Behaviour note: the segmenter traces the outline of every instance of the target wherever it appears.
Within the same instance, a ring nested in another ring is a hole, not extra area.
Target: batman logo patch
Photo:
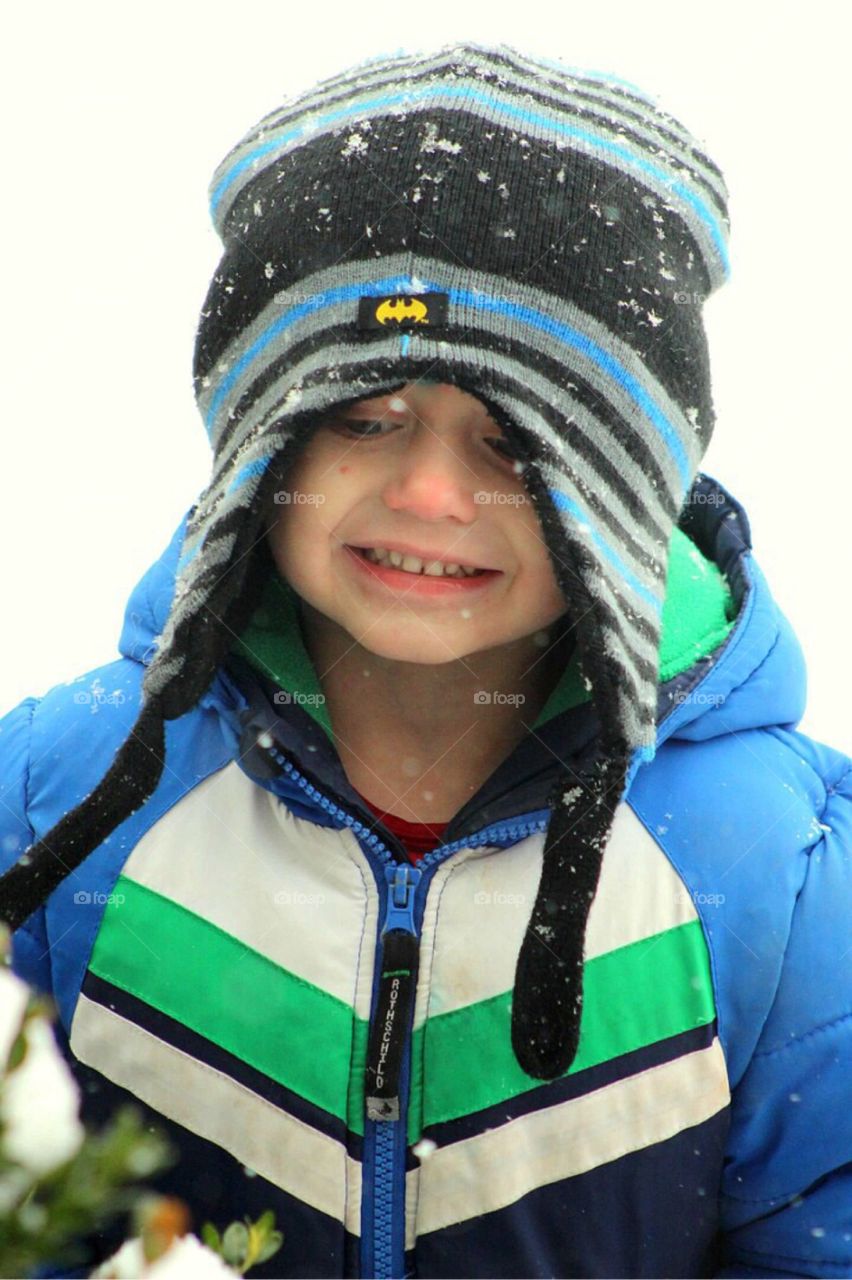
[[[423,293],[415,295],[362,296],[359,300],[357,327],[361,329],[381,329],[408,330],[426,326],[430,328],[446,324],[448,293]]]

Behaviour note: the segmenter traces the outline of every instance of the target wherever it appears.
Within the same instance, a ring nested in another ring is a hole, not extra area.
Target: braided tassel
[[[603,855],[609,836],[615,809],[625,789],[629,758],[621,752],[600,758],[592,770],[579,781],[560,779],[546,836],[541,877],[531,917],[518,958],[512,1006],[512,1046],[518,1062],[526,1074],[545,1081],[567,1073],[577,1053],[582,1012],[584,948],[588,916],[598,885]]]

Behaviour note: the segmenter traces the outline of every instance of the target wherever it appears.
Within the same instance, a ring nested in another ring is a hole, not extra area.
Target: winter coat
[[[849,758],[796,731],[806,702],[803,654],[754,559],[743,509],[715,482],[673,536],[664,616],[657,757],[638,771],[617,813],[587,929],[580,1052],[567,1075],[546,1083],[523,1074],[510,1048],[510,997],[518,952],[538,883],[549,792],[561,761],[582,758],[596,734],[595,714],[577,670],[570,664],[530,732],[446,827],[442,843],[416,867],[347,781],[289,594],[279,578],[196,709],[167,724],[165,773],[153,796],[115,830],[14,935],[14,969],[58,1002],[58,1035],[83,1091],[84,1119],[98,1123],[131,1097],[180,1150],[179,1164],[152,1184],[187,1201],[195,1230],[272,1208],[285,1243],[253,1276],[579,1277],[852,1276],[852,775]],[[170,606],[185,515],[169,545],[129,596],[116,660],[22,702],[0,721],[0,870],[98,783],[138,714],[140,682]],[[402,1082],[399,1119],[365,1119],[364,1064],[377,1053]],[[402,1010],[389,1040],[370,1033],[397,999]],[[124,1236],[93,1237],[94,1264]]]

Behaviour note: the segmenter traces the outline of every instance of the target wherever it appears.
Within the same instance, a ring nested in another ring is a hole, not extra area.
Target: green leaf
[[[26,1029],[22,1028],[12,1045],[9,1055],[7,1066],[7,1072],[11,1072],[19,1066],[26,1056],[27,1048]]]
[[[256,1261],[260,1263],[265,1261],[276,1253],[280,1249],[283,1242],[283,1233],[279,1231],[272,1231],[264,1243]]]
[[[201,1236],[202,1242],[217,1253],[221,1252],[221,1238],[217,1229],[212,1223],[208,1222],[203,1224],[201,1231]]]
[[[226,1229],[222,1240],[224,1261],[230,1266],[240,1266],[245,1258],[249,1242],[249,1232],[244,1223],[234,1221]]]

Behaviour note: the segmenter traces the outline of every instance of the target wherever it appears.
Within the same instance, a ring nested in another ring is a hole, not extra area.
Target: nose
[[[391,510],[407,511],[420,519],[433,521],[450,518],[466,524],[472,523],[478,513],[474,495],[477,491],[479,478],[474,467],[464,454],[464,446],[460,443],[450,443],[421,423],[402,454],[394,460],[393,471],[384,488],[384,501]]]

